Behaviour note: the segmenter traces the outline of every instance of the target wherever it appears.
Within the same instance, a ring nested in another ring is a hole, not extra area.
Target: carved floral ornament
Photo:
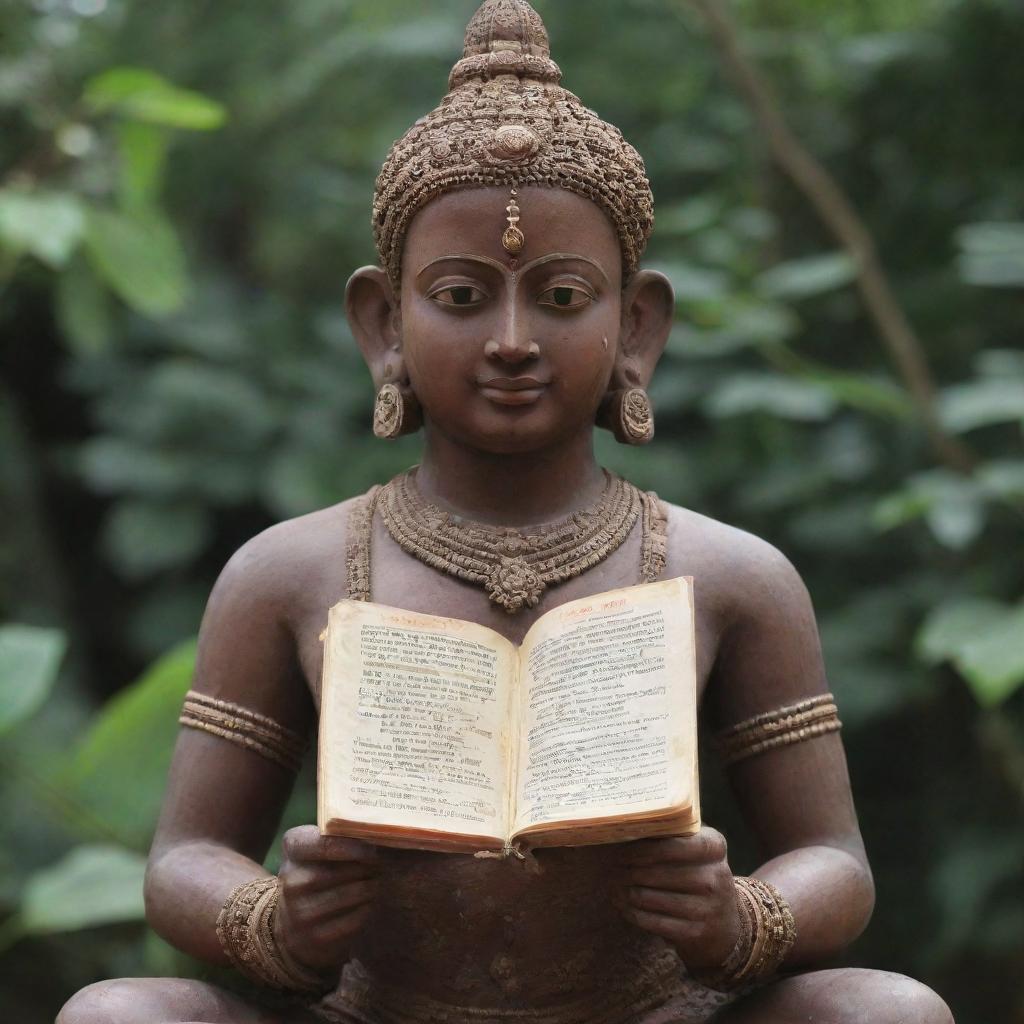
[[[540,148],[541,143],[537,134],[527,127],[520,125],[509,124],[501,126],[494,131],[488,151],[497,159],[513,162],[527,160],[534,156]]]
[[[645,443],[651,440],[654,434],[654,423],[653,412],[650,400],[645,390],[639,388],[629,389],[624,397],[621,409],[621,425],[622,433],[634,443]]]

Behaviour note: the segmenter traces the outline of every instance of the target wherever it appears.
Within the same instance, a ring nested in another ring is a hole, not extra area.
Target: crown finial
[[[465,40],[464,57],[508,50],[548,58],[550,54],[549,36],[541,18],[526,0],[485,0],[468,25]]]

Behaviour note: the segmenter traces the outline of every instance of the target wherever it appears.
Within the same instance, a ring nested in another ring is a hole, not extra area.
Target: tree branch
[[[970,472],[976,460],[968,448],[944,430],[937,411],[935,385],[921,342],[897,300],[883,268],[871,234],[838,183],[793,133],[771,88],[752,59],[743,52],[735,25],[728,13],[723,0],[689,0],[702,15],[729,74],[733,78],[766,141],[773,159],[812,205],[819,217],[856,263],[857,284],[870,317],[906,385],[938,460],[959,472]]]

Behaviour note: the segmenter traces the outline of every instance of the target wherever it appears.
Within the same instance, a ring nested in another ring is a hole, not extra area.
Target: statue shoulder
[[[668,536],[666,577],[693,576],[698,600],[705,609],[721,618],[723,626],[748,617],[760,618],[767,613],[772,605],[775,613],[804,606],[808,603],[807,593],[799,574],[789,559],[774,545],[751,533],[689,509],[663,502],[668,515]]]
[[[819,637],[812,602],[799,573],[787,557],[772,544],[748,532],[685,509],[669,506],[667,576],[693,576],[698,623],[705,624],[706,647],[714,662],[708,693],[710,721],[727,725],[827,690]]]
[[[315,512],[278,523],[251,538],[234,553],[223,569],[211,596],[211,605],[223,601],[248,606],[262,618],[291,621],[310,605],[322,608],[344,596],[347,536],[350,511],[361,498],[354,498]]]

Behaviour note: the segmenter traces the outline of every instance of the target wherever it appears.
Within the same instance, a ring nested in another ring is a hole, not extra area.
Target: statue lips
[[[510,406],[523,406],[533,404],[540,399],[551,382],[528,376],[520,376],[515,378],[499,377],[478,378],[478,385],[484,397],[496,404]]]

